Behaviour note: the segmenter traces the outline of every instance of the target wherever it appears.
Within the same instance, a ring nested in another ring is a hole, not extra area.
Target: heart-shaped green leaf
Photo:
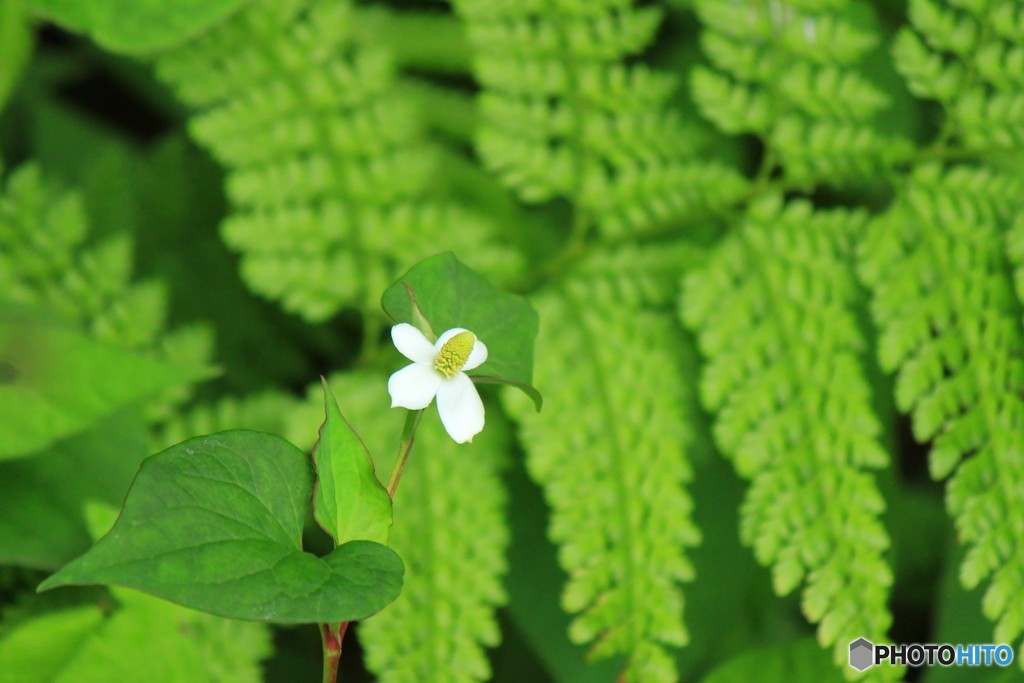
[[[86,553],[40,584],[39,591],[71,584],[108,584],[140,590],[195,609],[230,618],[288,623],[321,623],[357,620],[371,615],[395,599],[400,592],[404,568],[398,556],[384,545],[367,541],[351,541],[322,558],[301,551],[301,533],[312,494],[312,474],[308,458],[289,442],[273,435],[238,430],[191,439],[147,459],[137,475],[115,527]]]
[[[426,323],[435,337],[447,329],[459,327],[471,330],[488,348],[488,359],[481,367],[468,373],[476,382],[498,382],[517,386],[533,399],[538,411],[542,403],[542,396],[532,385],[534,346],[539,326],[537,313],[525,298],[498,289],[459,261],[453,253],[445,252],[429,258],[416,265],[385,291],[382,300],[383,309],[395,322],[406,322],[421,327]]]
[[[365,540],[387,544],[392,520],[392,501],[386,490],[377,479],[373,462],[364,445],[342,415],[339,407],[325,380],[322,380],[325,404],[325,420],[320,430],[320,437],[314,449],[314,463],[318,479],[314,491],[314,516],[321,527],[340,545],[355,540]]]
[[[80,430],[117,409],[164,388],[201,378],[209,374],[208,370],[197,368],[188,369],[97,343],[71,328],[53,321],[30,309],[0,304],[0,414],[5,417],[0,423],[0,459],[27,455]]]

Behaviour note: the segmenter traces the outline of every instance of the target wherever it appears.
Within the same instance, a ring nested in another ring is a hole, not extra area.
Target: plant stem
[[[324,623],[319,625],[321,634],[323,649],[323,683],[337,683],[338,667],[342,650],[342,644],[349,622],[342,622],[336,625]]]
[[[396,462],[390,477],[387,489],[389,496],[393,499],[396,490],[414,441],[415,433],[424,410],[417,411],[410,411],[407,416]]]

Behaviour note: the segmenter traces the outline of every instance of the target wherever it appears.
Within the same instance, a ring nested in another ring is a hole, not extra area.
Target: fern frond
[[[483,88],[479,103],[483,120],[476,144],[485,165],[526,202],[540,202],[562,196],[573,201],[580,225],[594,224],[607,235],[630,234],[673,221],[696,209],[729,202],[745,190],[741,176],[726,166],[696,159],[700,135],[666,107],[676,85],[673,78],[638,65],[625,66],[622,61],[649,45],[661,19],[657,8],[635,8],[620,0],[601,0],[585,3],[563,0],[546,5],[488,0],[457,0],[453,3],[467,24],[469,38],[476,50],[475,72]]]
[[[966,73],[963,65],[958,62],[946,63],[941,55],[931,52],[917,34],[905,29],[897,37],[893,45],[893,57],[911,92],[919,97],[948,102],[956,98],[962,89]]]
[[[167,331],[167,294],[161,281],[132,282],[133,250],[131,237],[118,233],[97,244],[89,244],[89,221],[79,194],[60,191],[46,182],[37,166],[26,165],[9,174],[0,197],[0,295],[9,301],[40,307],[90,332],[97,339],[120,347],[144,351],[192,367],[206,365],[212,353],[212,332],[202,326],[171,331]],[[188,399],[192,391],[186,384],[169,389],[146,405],[154,420]]]
[[[715,68],[694,68],[691,83],[694,98],[704,115],[726,133],[753,133],[762,136],[783,167],[786,177],[799,184],[870,176],[909,150],[909,143],[875,130],[870,121],[889,104],[886,95],[857,70],[857,63],[878,42],[874,31],[852,19],[850,1],[812,2],[733,3],[726,0],[701,0],[695,4],[704,28],[702,45]],[[813,150],[795,140],[814,140]]]
[[[1018,92],[1012,92],[985,94],[979,88],[966,92],[958,99],[955,114],[959,124],[963,126],[965,134],[964,139],[970,145],[982,146],[986,145],[1002,148],[1021,148],[1024,144],[1024,96]]]
[[[865,78],[856,72],[829,65],[817,68],[805,62],[789,69],[779,80],[777,85],[780,96],[792,103],[795,109],[813,119],[830,119],[844,121],[859,121],[873,116],[888,105],[888,98]]]
[[[724,165],[701,162],[673,163],[650,162],[647,166],[622,166],[613,175],[597,167],[584,179],[580,194],[581,203],[599,216],[605,231],[610,235],[628,234],[635,226],[665,225],[671,223],[674,218],[692,214],[708,206],[726,206],[743,195],[748,185],[738,173]]]
[[[983,149],[991,146],[1019,148],[1024,144],[1024,98],[1019,94],[1024,78],[1024,12],[1016,0],[993,0],[989,2],[940,4],[934,0],[912,0],[908,9],[913,28],[903,28],[894,48],[895,63],[916,95],[937,100],[943,105],[947,117],[946,134],[959,136],[966,146]]]
[[[706,256],[706,251],[694,241],[673,240],[640,245],[629,243],[593,250],[581,261],[575,265],[569,277],[586,280],[586,286],[599,294],[599,298],[612,300],[629,309],[656,309],[672,305],[678,293],[678,273]]]
[[[679,584],[691,579],[694,571],[684,551],[699,542],[700,535],[692,520],[692,501],[685,487],[692,474],[688,457],[693,401],[678,360],[685,342],[665,306],[673,297],[677,272],[695,256],[693,250],[669,245],[625,250],[585,261],[562,285],[535,298],[541,321],[535,380],[545,393],[545,410],[539,415],[517,396],[507,395],[509,410],[518,420],[530,474],[542,487],[553,514],[549,534],[559,546],[559,562],[570,576],[561,601],[565,610],[576,615],[568,633],[573,642],[592,645],[591,656],[599,658],[621,655],[626,658],[622,681],[667,683],[678,679],[671,648],[684,646],[690,639],[683,622],[684,598]]]
[[[502,581],[507,565],[508,525],[504,512],[506,496],[500,475],[510,444],[510,434],[497,412],[488,406],[487,427],[469,446],[455,444],[442,428],[433,407],[422,418],[414,446],[394,500],[395,518],[389,545],[401,556],[407,569],[402,594],[393,604],[358,627],[357,633],[365,649],[369,668],[385,683],[469,683],[488,680],[491,675],[486,649],[501,641],[495,610],[507,601]],[[334,375],[328,380],[345,416],[374,456],[378,477],[386,478],[399,442],[405,410],[390,410],[384,373],[361,371]],[[311,447],[316,435],[315,427],[323,418],[323,400],[320,385],[311,388],[309,400],[289,417],[288,437],[303,447]]]
[[[917,168],[894,206],[874,221],[861,251],[860,272],[873,292],[873,315],[880,329],[879,358],[883,369],[897,372],[896,397],[898,408],[912,413],[915,439],[932,443],[929,465],[935,479],[952,475],[947,488],[947,504],[961,540],[969,549],[961,567],[961,582],[970,589],[991,578],[982,604],[987,617],[996,622],[996,642],[1009,642],[1020,637],[1024,627],[1024,469],[1020,455],[1024,448],[1024,334],[1021,329],[1021,308],[1013,293],[1013,283],[1004,252],[1003,231],[1021,210],[1022,179],[964,165],[946,170],[935,164]],[[1011,239],[1011,254],[1019,254],[1019,241]]]
[[[437,160],[410,100],[396,91],[394,68],[385,52],[353,46],[349,3],[344,0],[257,1],[226,23],[157,61],[157,71],[195,111],[189,130],[228,169],[227,192],[235,209],[221,227],[224,240],[243,254],[242,276],[253,290],[312,320],[323,320],[348,304],[375,310],[377,297],[408,264],[447,248],[456,248],[497,280],[514,274],[521,264],[517,253],[494,240],[494,226],[485,218],[453,205],[436,191]]]
[[[866,213],[815,210],[804,200],[785,204],[775,195],[752,204],[744,220],[683,283],[682,318],[697,337],[707,358],[700,387],[705,408],[717,414],[713,435],[719,447],[751,485],[742,509],[741,535],[762,564],[771,566],[775,592],[785,595],[803,584],[802,609],[809,620],[819,624],[818,637],[823,646],[833,645],[835,661],[846,670],[848,644],[859,637],[882,642],[892,619],[886,605],[893,572],[882,555],[890,543],[881,521],[884,502],[869,470],[886,466],[888,458],[878,441],[880,427],[871,407],[870,388],[860,356],[865,344],[853,311],[859,295],[849,260],[853,236],[867,224]],[[893,672],[878,672],[879,680]]]
[[[1006,236],[1006,251],[1009,261],[1014,267],[1013,276],[1014,286],[1018,301],[1024,301],[1024,213],[1017,216]]]
[[[288,416],[298,404],[297,398],[274,390],[242,397],[226,397],[211,403],[191,406],[187,412],[176,414],[161,425],[151,438],[151,452],[157,452],[191,437],[232,429],[247,429],[277,434],[284,432],[289,423]],[[317,424],[315,420],[309,424]]]
[[[83,310],[64,284],[64,274],[73,267],[75,251],[87,237],[87,218],[80,198],[72,194],[59,194],[45,185],[39,167],[26,165],[8,174],[0,204],[0,281],[5,298],[20,303],[44,307],[72,321],[81,322]],[[116,270],[112,275],[117,280]]]
[[[772,134],[772,143],[786,163],[788,176],[795,180],[800,179],[867,178],[905,158],[910,146],[896,143],[890,137],[879,133],[872,128],[850,123],[831,121],[807,121],[798,116],[779,118]]]
[[[157,342],[156,352],[159,356],[182,367],[192,367],[204,365],[214,357],[215,335],[211,327],[205,324],[194,324],[175,328],[163,334]],[[169,422],[176,418],[179,408],[187,403],[194,393],[188,384],[169,388],[160,394],[160,400],[150,402],[146,407],[146,416],[150,423],[165,428]],[[167,442],[163,447],[171,446],[174,442]],[[197,431],[188,436],[204,433]]]

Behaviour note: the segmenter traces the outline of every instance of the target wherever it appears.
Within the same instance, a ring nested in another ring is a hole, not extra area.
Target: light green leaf
[[[104,599],[104,605],[84,605],[17,621],[7,637],[0,642],[0,683],[79,683],[91,681],[132,681],[145,680],[149,683],[249,683],[260,679],[260,661],[271,653],[271,639],[268,625],[230,620],[200,613],[132,590],[115,589],[111,592],[119,607],[111,613],[109,601]],[[103,504],[86,504],[87,523],[94,537],[109,529],[116,519],[118,508]]]
[[[146,595],[125,591],[135,595],[131,602],[121,601],[121,606],[108,616],[99,606],[89,605],[52,612],[18,623],[0,643],[0,683],[79,683],[117,681],[145,681],[149,683],[251,683],[262,679],[259,661],[272,652],[269,625],[223,619],[184,608]]]
[[[171,3],[160,0],[105,0],[101,2],[80,2],[76,0],[32,0],[32,6],[45,17],[69,29],[86,33],[101,45],[113,51],[133,55],[149,54],[172,47],[200,34],[223,20],[246,4],[249,0],[177,0]]]
[[[136,594],[136,601],[127,602],[83,643],[81,649],[67,662],[52,683],[79,683],[85,681],[145,681],[149,683],[250,683],[261,680],[260,660],[268,656],[271,650],[271,639],[268,625],[223,619],[184,608],[146,595]]]
[[[75,31],[84,31],[90,26],[94,3],[84,3],[77,0],[30,0],[30,4],[33,8],[47,19],[62,26],[67,29]]]
[[[140,464],[147,454],[147,433],[138,409],[128,409],[103,419],[88,430],[58,442],[34,457],[0,462],[0,530],[0,564],[12,564],[53,570],[88,549],[92,541],[82,516],[82,504],[89,499],[119,506]]]
[[[54,680],[68,658],[72,657],[83,642],[87,641],[97,627],[103,620],[102,610],[95,606],[84,606],[41,616],[21,625],[0,641],[0,683],[23,683],[27,681],[46,682]]]
[[[109,584],[139,590],[195,609],[230,618],[287,623],[340,622],[368,617],[395,599],[400,592],[404,567],[396,554],[383,545],[366,541],[351,541],[322,558],[301,551],[301,533],[313,490],[309,459],[295,447],[277,436],[239,430],[191,439],[147,459],[140,468],[115,527],[90,550],[42,583],[39,590],[74,584]]]
[[[470,330],[488,347],[488,359],[480,368],[468,373],[478,382],[494,382],[511,384],[519,388],[532,398],[539,411],[542,403],[542,396],[532,385],[534,346],[539,326],[537,313],[524,298],[498,289],[460,262],[452,252],[446,252],[429,258],[414,266],[384,293],[381,305],[392,319],[420,326],[426,321],[435,337],[447,329],[461,327]]]
[[[0,423],[0,460],[29,454],[80,430],[117,409],[167,387],[199,379],[208,374],[207,370],[179,367],[131,352],[102,345],[68,327],[55,323],[28,309],[0,304],[0,413],[4,418]]]
[[[1,111],[18,82],[31,57],[34,45],[34,28],[28,14],[25,0],[0,0],[0,111]]]
[[[322,378],[325,408],[325,418],[313,456],[317,477],[314,493],[314,515],[319,525],[340,545],[355,540],[364,540],[387,544],[392,521],[392,500],[377,478],[373,462],[363,443],[342,415],[337,402],[326,381]]]

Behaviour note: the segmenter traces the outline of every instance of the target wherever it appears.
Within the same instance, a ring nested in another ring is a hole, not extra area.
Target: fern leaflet
[[[536,297],[541,323],[536,372],[537,382],[545,393],[545,410],[538,416],[520,397],[507,394],[509,408],[519,422],[530,474],[543,488],[553,514],[549,534],[560,547],[559,561],[570,577],[563,594],[563,607],[576,616],[570,627],[570,638],[579,644],[593,643],[592,657],[626,656],[623,681],[667,683],[678,679],[670,647],[681,647],[689,640],[682,618],[684,598],[679,586],[694,574],[684,550],[700,541],[691,517],[692,502],[685,488],[692,472],[686,454],[692,439],[686,418],[692,403],[678,360],[682,338],[665,306],[671,300],[676,272],[693,258],[693,249],[662,245],[594,256],[584,263],[557,288]]]
[[[853,177],[866,177],[890,165],[909,151],[909,145],[875,129],[870,120],[889,104],[886,96],[856,68],[856,64],[876,42],[875,29],[855,20],[852,1],[785,1],[766,3],[737,3],[726,0],[700,0],[695,4],[705,28],[702,44],[715,69],[699,67],[692,71],[693,94],[704,115],[727,133],[753,133],[763,137],[768,146],[768,161],[781,163],[787,179],[802,185]]]
[[[89,331],[95,338],[120,347],[145,351],[185,366],[205,366],[213,352],[212,330],[200,324],[167,331],[167,295],[160,281],[132,282],[132,243],[129,236],[119,233],[96,245],[88,244],[89,222],[79,194],[62,192],[46,183],[38,166],[26,165],[9,174],[0,201],[0,291],[8,301],[40,307]],[[150,419],[160,421],[192,395],[189,385],[170,388],[146,405]]]
[[[698,134],[665,106],[675,87],[674,79],[644,67],[623,65],[623,60],[644,48],[652,39],[660,20],[660,12],[654,7],[635,9],[622,0],[597,0],[585,3],[563,0],[545,4],[484,0],[455,0],[454,5],[467,24],[470,41],[476,50],[475,72],[484,89],[480,101],[483,124],[476,139],[484,163],[527,202],[538,202],[561,196],[574,202],[578,226],[596,225],[605,234],[616,235],[648,230],[671,222],[701,206],[727,203],[746,189],[741,176],[724,165],[694,160],[694,153],[702,144]]]
[[[273,390],[242,397],[224,397],[212,403],[191,406],[187,412],[180,413],[160,426],[151,438],[151,452],[155,453],[194,436],[232,429],[247,429],[272,433],[282,433],[289,422],[288,417],[299,401],[290,395]]]
[[[958,136],[967,147],[982,149],[995,148],[1020,148],[1024,143],[1024,95],[1021,90],[1024,79],[1024,10],[1016,0],[986,0],[982,2],[957,2],[942,6],[932,0],[912,0],[909,7],[911,20],[917,31],[907,28],[901,31],[894,48],[896,63],[915,95],[940,101],[947,115],[944,138]]]
[[[848,644],[860,636],[880,643],[892,621],[886,604],[893,575],[883,555],[890,542],[880,519],[885,504],[868,469],[885,467],[888,457],[878,442],[879,425],[871,409],[870,390],[859,355],[865,348],[853,311],[858,292],[848,258],[854,234],[866,225],[866,214],[846,211],[815,212],[806,201],[784,202],[771,195],[752,205],[740,226],[719,244],[704,266],[687,275],[682,302],[683,320],[696,333],[707,360],[700,389],[704,405],[717,414],[714,434],[719,447],[751,485],[741,512],[741,535],[763,565],[771,565],[775,592],[785,595],[804,583],[802,606],[806,617],[817,624],[821,645],[833,645],[836,663],[846,668]],[[893,670],[872,668],[877,680],[892,679]]]
[[[374,311],[379,295],[409,263],[450,247],[472,256],[474,264],[501,278],[517,271],[519,255],[494,241],[490,222],[431,191],[436,171],[436,153],[426,140],[415,109],[394,87],[394,69],[385,51],[354,48],[350,36],[350,6],[343,0],[257,1],[224,24],[158,60],[158,72],[196,112],[190,126],[191,133],[228,169],[227,191],[235,210],[221,226],[225,242],[243,253],[242,276],[255,291],[312,320],[323,320],[348,304]]]
[[[921,442],[931,441],[930,470],[935,479],[953,474],[947,489],[947,502],[961,541],[970,547],[961,567],[962,583],[970,589],[991,577],[982,605],[987,617],[997,622],[995,640],[1007,643],[1024,633],[1024,469],[1020,457],[1024,444],[1021,428],[1024,423],[1024,336],[1020,327],[1021,314],[1004,254],[1002,231],[1021,208],[1022,181],[981,169],[961,166],[946,170],[935,164],[917,168],[896,204],[875,220],[861,251],[860,272],[873,291],[873,314],[881,331],[878,353],[883,369],[897,372],[896,401],[899,409],[912,412],[914,436]]]

